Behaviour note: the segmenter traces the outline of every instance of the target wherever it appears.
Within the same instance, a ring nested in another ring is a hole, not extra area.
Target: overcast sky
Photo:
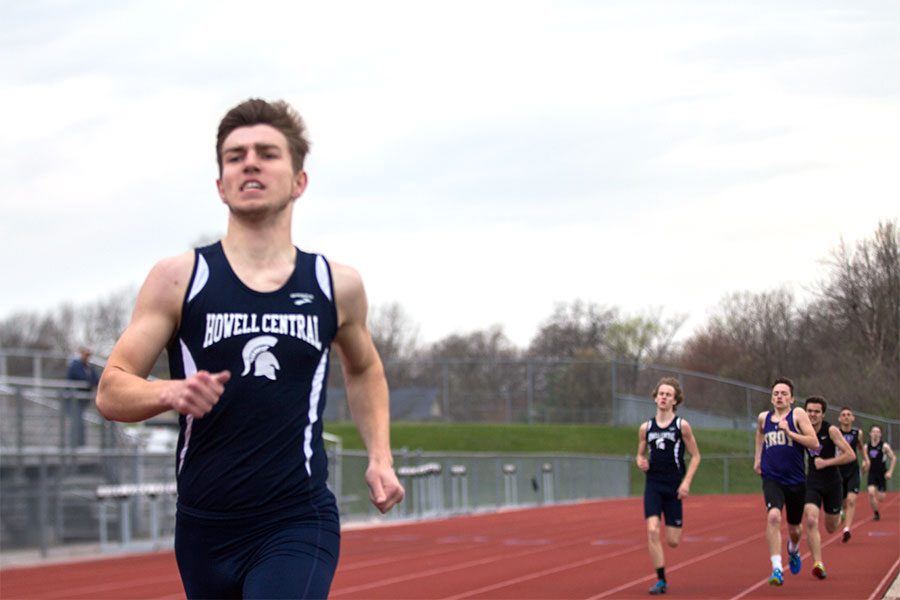
[[[800,295],[828,272],[822,262],[840,242],[872,237],[879,221],[900,218],[900,2],[881,2],[605,1],[302,2],[304,1],[4,1],[0,23],[0,104],[3,108],[0,241],[0,315],[95,300],[130,285],[138,286],[157,259],[182,252],[199,239],[223,233],[227,214],[216,193],[215,129],[224,112],[247,97],[289,100],[306,119],[314,147],[306,165],[311,182],[294,213],[294,243],[361,271],[373,305],[399,302],[419,328],[423,342],[500,323],[513,341],[524,346],[559,302],[582,299],[636,314],[651,310],[690,315],[684,333],[702,323],[726,294],[788,286]]]

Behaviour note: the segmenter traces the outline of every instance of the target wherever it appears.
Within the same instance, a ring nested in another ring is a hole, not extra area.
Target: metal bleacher
[[[85,383],[64,379],[70,356],[56,352],[1,349],[0,354],[0,546],[5,550],[39,547],[45,555],[48,546],[97,539],[99,524],[99,509],[96,497],[98,486],[132,481],[136,478],[173,480],[170,451],[154,456],[141,446],[139,438],[120,425],[104,420],[94,408],[94,391]],[[144,522],[138,506],[134,516],[137,526]],[[83,440],[78,440],[78,430],[83,431]]]

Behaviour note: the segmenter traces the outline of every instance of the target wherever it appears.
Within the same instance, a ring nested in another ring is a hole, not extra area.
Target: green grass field
[[[637,445],[637,427],[618,427],[599,425],[450,424],[394,422],[391,427],[392,448],[420,449],[424,451],[516,452],[634,455]],[[747,454],[752,452],[752,433],[732,430],[697,430],[696,434],[701,453],[718,454]],[[342,438],[344,447],[348,449],[364,449],[354,424],[346,422],[332,422],[327,425],[327,431]]]
[[[391,428],[392,447],[396,450],[404,447],[410,451],[510,453],[515,452],[612,455],[634,457],[637,445],[637,427],[618,427],[599,425],[451,424],[394,422]],[[692,485],[692,493],[742,493],[760,491],[759,477],[752,471],[752,458],[753,432],[730,430],[694,430],[700,450],[705,457]],[[341,437],[345,449],[360,450],[364,448],[355,426],[350,422],[329,423],[326,431]],[[634,465],[631,480],[631,494],[642,494],[644,476]],[[715,459],[713,455],[726,455]]]

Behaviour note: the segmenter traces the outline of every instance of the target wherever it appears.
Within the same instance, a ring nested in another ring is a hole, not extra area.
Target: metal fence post
[[[504,396],[505,398],[504,402],[505,406],[506,416],[506,421],[509,425],[513,422],[512,407],[512,395],[509,390],[505,390]]]
[[[534,400],[534,381],[533,363],[529,359],[526,369],[526,391],[527,413],[527,421],[529,425],[533,424],[534,412],[533,402]]]
[[[123,497],[119,500],[120,508],[120,541],[123,547],[129,546],[131,542],[131,526],[130,517],[131,503],[127,497]]]
[[[748,420],[751,424],[753,421],[753,416],[751,396],[751,390],[745,387],[745,392],[747,415]],[[751,438],[751,451],[755,453],[755,436]]]
[[[617,376],[616,361],[614,358],[611,362],[611,383],[612,405],[612,413],[611,424],[617,424]]]
[[[553,467],[551,463],[543,463],[542,468],[542,479],[543,501],[546,504],[552,504],[554,501],[553,476]]]
[[[47,520],[48,504],[47,473],[46,455],[42,451],[39,456],[38,515],[38,520],[40,551],[42,557],[46,558],[48,555],[48,524]]]
[[[63,501],[63,481],[65,477],[72,468],[73,457],[67,455],[63,450],[59,450],[57,456],[57,466],[54,479],[53,488],[54,512],[54,527],[55,535],[54,539],[62,541],[64,537],[65,529],[65,521]]]
[[[24,439],[25,435],[24,430],[24,399],[21,389],[16,388],[15,395],[15,404],[17,448],[21,460],[22,453],[24,446]]]
[[[518,505],[516,476],[517,470],[517,466],[511,463],[503,464],[502,470],[504,482],[504,492],[505,504],[510,505]]]
[[[453,512],[467,512],[468,508],[468,501],[467,466],[460,464],[450,466],[451,482],[451,503]]]
[[[70,411],[70,402],[73,401],[69,396],[69,392],[64,390],[60,390],[57,395],[59,406],[58,418],[59,426],[59,447],[62,448],[71,447],[72,444],[67,443],[67,434],[70,430],[67,426],[67,415]]]
[[[403,515],[408,517],[412,512],[413,508],[412,504],[414,499],[409,497],[415,493],[412,486],[412,478],[409,472],[410,466],[397,468],[397,473],[403,487],[407,490],[407,494],[402,505]]]
[[[724,493],[727,494],[729,493],[729,457],[725,456],[723,459],[723,466],[724,488]]]
[[[445,418],[446,421],[451,421],[450,408],[450,400],[449,396],[450,392],[449,379],[449,365],[445,362],[442,367],[442,386],[443,406]]]
[[[152,493],[149,497],[150,521],[150,533],[152,546],[155,550],[158,546],[159,540],[159,496]]]
[[[34,379],[40,382],[42,379],[42,368],[43,358],[41,354],[35,354],[32,359],[33,375]]]
[[[107,501],[104,499],[98,501],[99,532],[100,542],[100,547],[102,552],[105,552],[109,550],[109,543],[107,521]]]
[[[145,497],[139,495],[134,498],[133,505],[134,531],[139,533],[144,531],[145,525],[143,509],[147,502]],[[144,461],[142,456],[143,448],[138,444],[134,449],[134,480],[137,485],[145,484]]]
[[[437,462],[427,464],[426,478],[428,483],[428,492],[430,508],[429,514],[436,516],[442,514],[444,510],[443,491],[443,483],[442,476],[443,468],[441,464]]]

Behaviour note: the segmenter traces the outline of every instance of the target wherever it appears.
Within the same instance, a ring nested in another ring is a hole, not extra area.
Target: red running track
[[[370,599],[545,598],[586,599],[644,597],[655,577],[649,561],[640,497],[460,517],[431,521],[344,530],[341,561],[330,596],[335,599]],[[862,496],[850,543],[841,543],[839,534],[823,534],[824,558],[829,577],[823,581],[813,578],[808,548],[802,541],[804,568],[798,576],[788,574],[783,588],[772,588],[765,583],[770,570],[764,534],[765,516],[762,495],[692,497],[685,502],[685,530],[680,548],[666,548],[668,597],[729,599],[750,598],[881,598],[900,570],[900,495],[894,492],[882,506],[882,521],[874,522]],[[184,598],[172,552],[42,566],[11,568],[0,571],[0,597],[6,599]]]

